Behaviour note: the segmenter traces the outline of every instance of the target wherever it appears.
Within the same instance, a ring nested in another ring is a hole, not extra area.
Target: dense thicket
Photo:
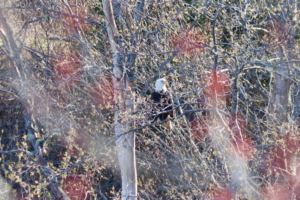
[[[212,0],[147,1],[111,0],[118,34],[115,40],[118,51],[117,66],[115,59],[101,0],[5,0],[0,3],[0,176],[1,199],[121,199],[121,174],[115,142],[118,138],[114,132],[119,124],[128,128],[122,134],[134,133],[136,137],[135,144],[138,181],[138,199],[299,199],[298,159],[299,141],[298,121],[300,98],[299,71],[299,45],[298,1],[271,1],[248,0],[240,1]],[[155,80],[165,76],[169,83],[168,87],[173,97],[175,117],[171,120],[173,130],[166,129],[163,122],[152,123],[150,119],[152,105],[149,100]],[[128,104],[116,95],[125,91],[118,91],[113,82],[115,78],[129,84],[124,89],[129,90],[135,106],[128,113]],[[115,76],[114,66],[121,71],[121,78]]]

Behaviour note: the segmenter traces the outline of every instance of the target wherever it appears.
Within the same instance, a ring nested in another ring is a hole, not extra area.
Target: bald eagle
[[[161,121],[163,121],[173,117],[173,102],[171,94],[167,91],[167,86],[166,88],[167,80],[164,78],[160,78],[162,79],[158,79],[155,84],[155,90],[151,95],[151,102],[152,102],[154,106],[153,107],[152,113],[154,117],[153,118],[152,122],[154,122],[158,119]]]

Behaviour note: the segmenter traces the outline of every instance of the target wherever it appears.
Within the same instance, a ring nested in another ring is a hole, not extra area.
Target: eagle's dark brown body
[[[153,121],[155,121],[159,118],[162,122],[163,121],[169,118],[173,118],[173,103],[172,98],[170,93],[168,92],[161,91],[161,92],[154,91],[151,96],[151,100],[153,104]]]

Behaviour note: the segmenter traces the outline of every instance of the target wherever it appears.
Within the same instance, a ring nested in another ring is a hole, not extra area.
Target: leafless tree
[[[7,0],[0,3],[0,124],[1,137],[0,162],[1,184],[9,198],[24,199],[173,199],[257,199],[269,198],[299,199],[298,162],[299,138],[298,127],[299,105],[299,46],[298,1],[257,1],[253,0],[235,1],[222,0],[218,1],[170,1],[68,0]],[[172,131],[163,127],[164,122],[151,121],[153,105],[149,99],[156,79],[166,77],[169,83],[168,89],[173,97],[174,118],[168,120],[173,126]]]

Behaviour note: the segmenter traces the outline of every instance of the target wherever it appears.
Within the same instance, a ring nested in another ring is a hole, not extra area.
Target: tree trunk
[[[277,124],[281,125],[288,122],[289,116],[289,111],[288,107],[290,99],[291,79],[289,75],[289,67],[283,64],[280,64],[277,69],[276,71],[275,78],[275,82],[273,90],[273,101],[274,111],[276,115],[276,118]],[[277,55],[282,58],[282,52]]]
[[[300,83],[298,83],[295,89],[294,105],[293,112],[293,120],[295,124],[297,124],[299,112],[300,106]]]
[[[292,134],[292,129],[288,128],[289,120],[291,116],[290,113],[289,104],[291,101],[291,95],[292,77],[291,72],[294,63],[292,61],[295,56],[293,55],[294,43],[293,35],[294,35],[292,30],[288,31],[289,24],[281,22],[278,22],[277,26],[284,27],[289,33],[286,39],[285,44],[278,44],[278,47],[276,53],[277,58],[280,58],[280,62],[275,72],[275,80],[273,89],[272,94],[272,112],[275,118],[273,122],[276,127],[280,127],[279,133],[281,138],[283,138],[285,142],[285,146],[282,150],[281,154],[282,153],[284,164],[283,168],[291,173],[285,175],[290,184],[290,188],[293,192],[295,189],[295,183],[297,164],[297,160],[295,154],[297,150],[297,145],[293,144],[295,143]],[[295,195],[292,191],[290,199],[296,199]],[[279,32],[279,36],[284,37],[280,34]]]
[[[115,105],[114,120],[115,134],[118,138],[116,144],[118,148],[118,155],[121,172],[122,180],[122,199],[137,199],[137,175],[136,171],[135,148],[135,133],[133,132],[128,133],[125,135],[121,135],[129,129],[130,125],[126,124],[122,124],[122,117],[131,113],[134,109],[134,97],[133,93],[131,89],[134,86],[132,81],[127,82],[126,78],[128,76],[123,76],[122,69],[119,68],[124,66],[123,65],[124,60],[119,53],[119,50],[117,46],[117,39],[119,38],[119,34],[116,26],[115,21],[113,14],[113,9],[111,0],[103,0],[103,10],[105,15],[106,21],[107,30],[113,55],[113,77],[114,97]]]
[[[11,67],[15,67],[14,68],[16,75],[19,79],[19,85],[15,85],[15,87],[19,92],[18,96],[23,109],[22,111],[23,113],[25,124],[25,129],[28,135],[28,138],[31,142],[34,148],[34,152],[37,159],[37,164],[43,167],[46,166],[46,162],[43,156],[42,150],[39,144],[36,132],[32,127],[35,127],[32,116],[30,112],[30,97],[27,92],[29,88],[26,80],[26,74],[23,69],[24,63],[21,56],[21,52],[17,45],[13,36],[13,33],[3,14],[3,11],[0,7],[0,20],[3,30],[0,34],[6,43],[5,46],[6,53],[7,53],[11,60]],[[59,184],[55,181],[51,181],[48,187],[54,197],[59,200],[69,200],[69,198],[62,189]],[[51,175],[47,169],[48,168],[43,168],[43,175],[47,176]]]

